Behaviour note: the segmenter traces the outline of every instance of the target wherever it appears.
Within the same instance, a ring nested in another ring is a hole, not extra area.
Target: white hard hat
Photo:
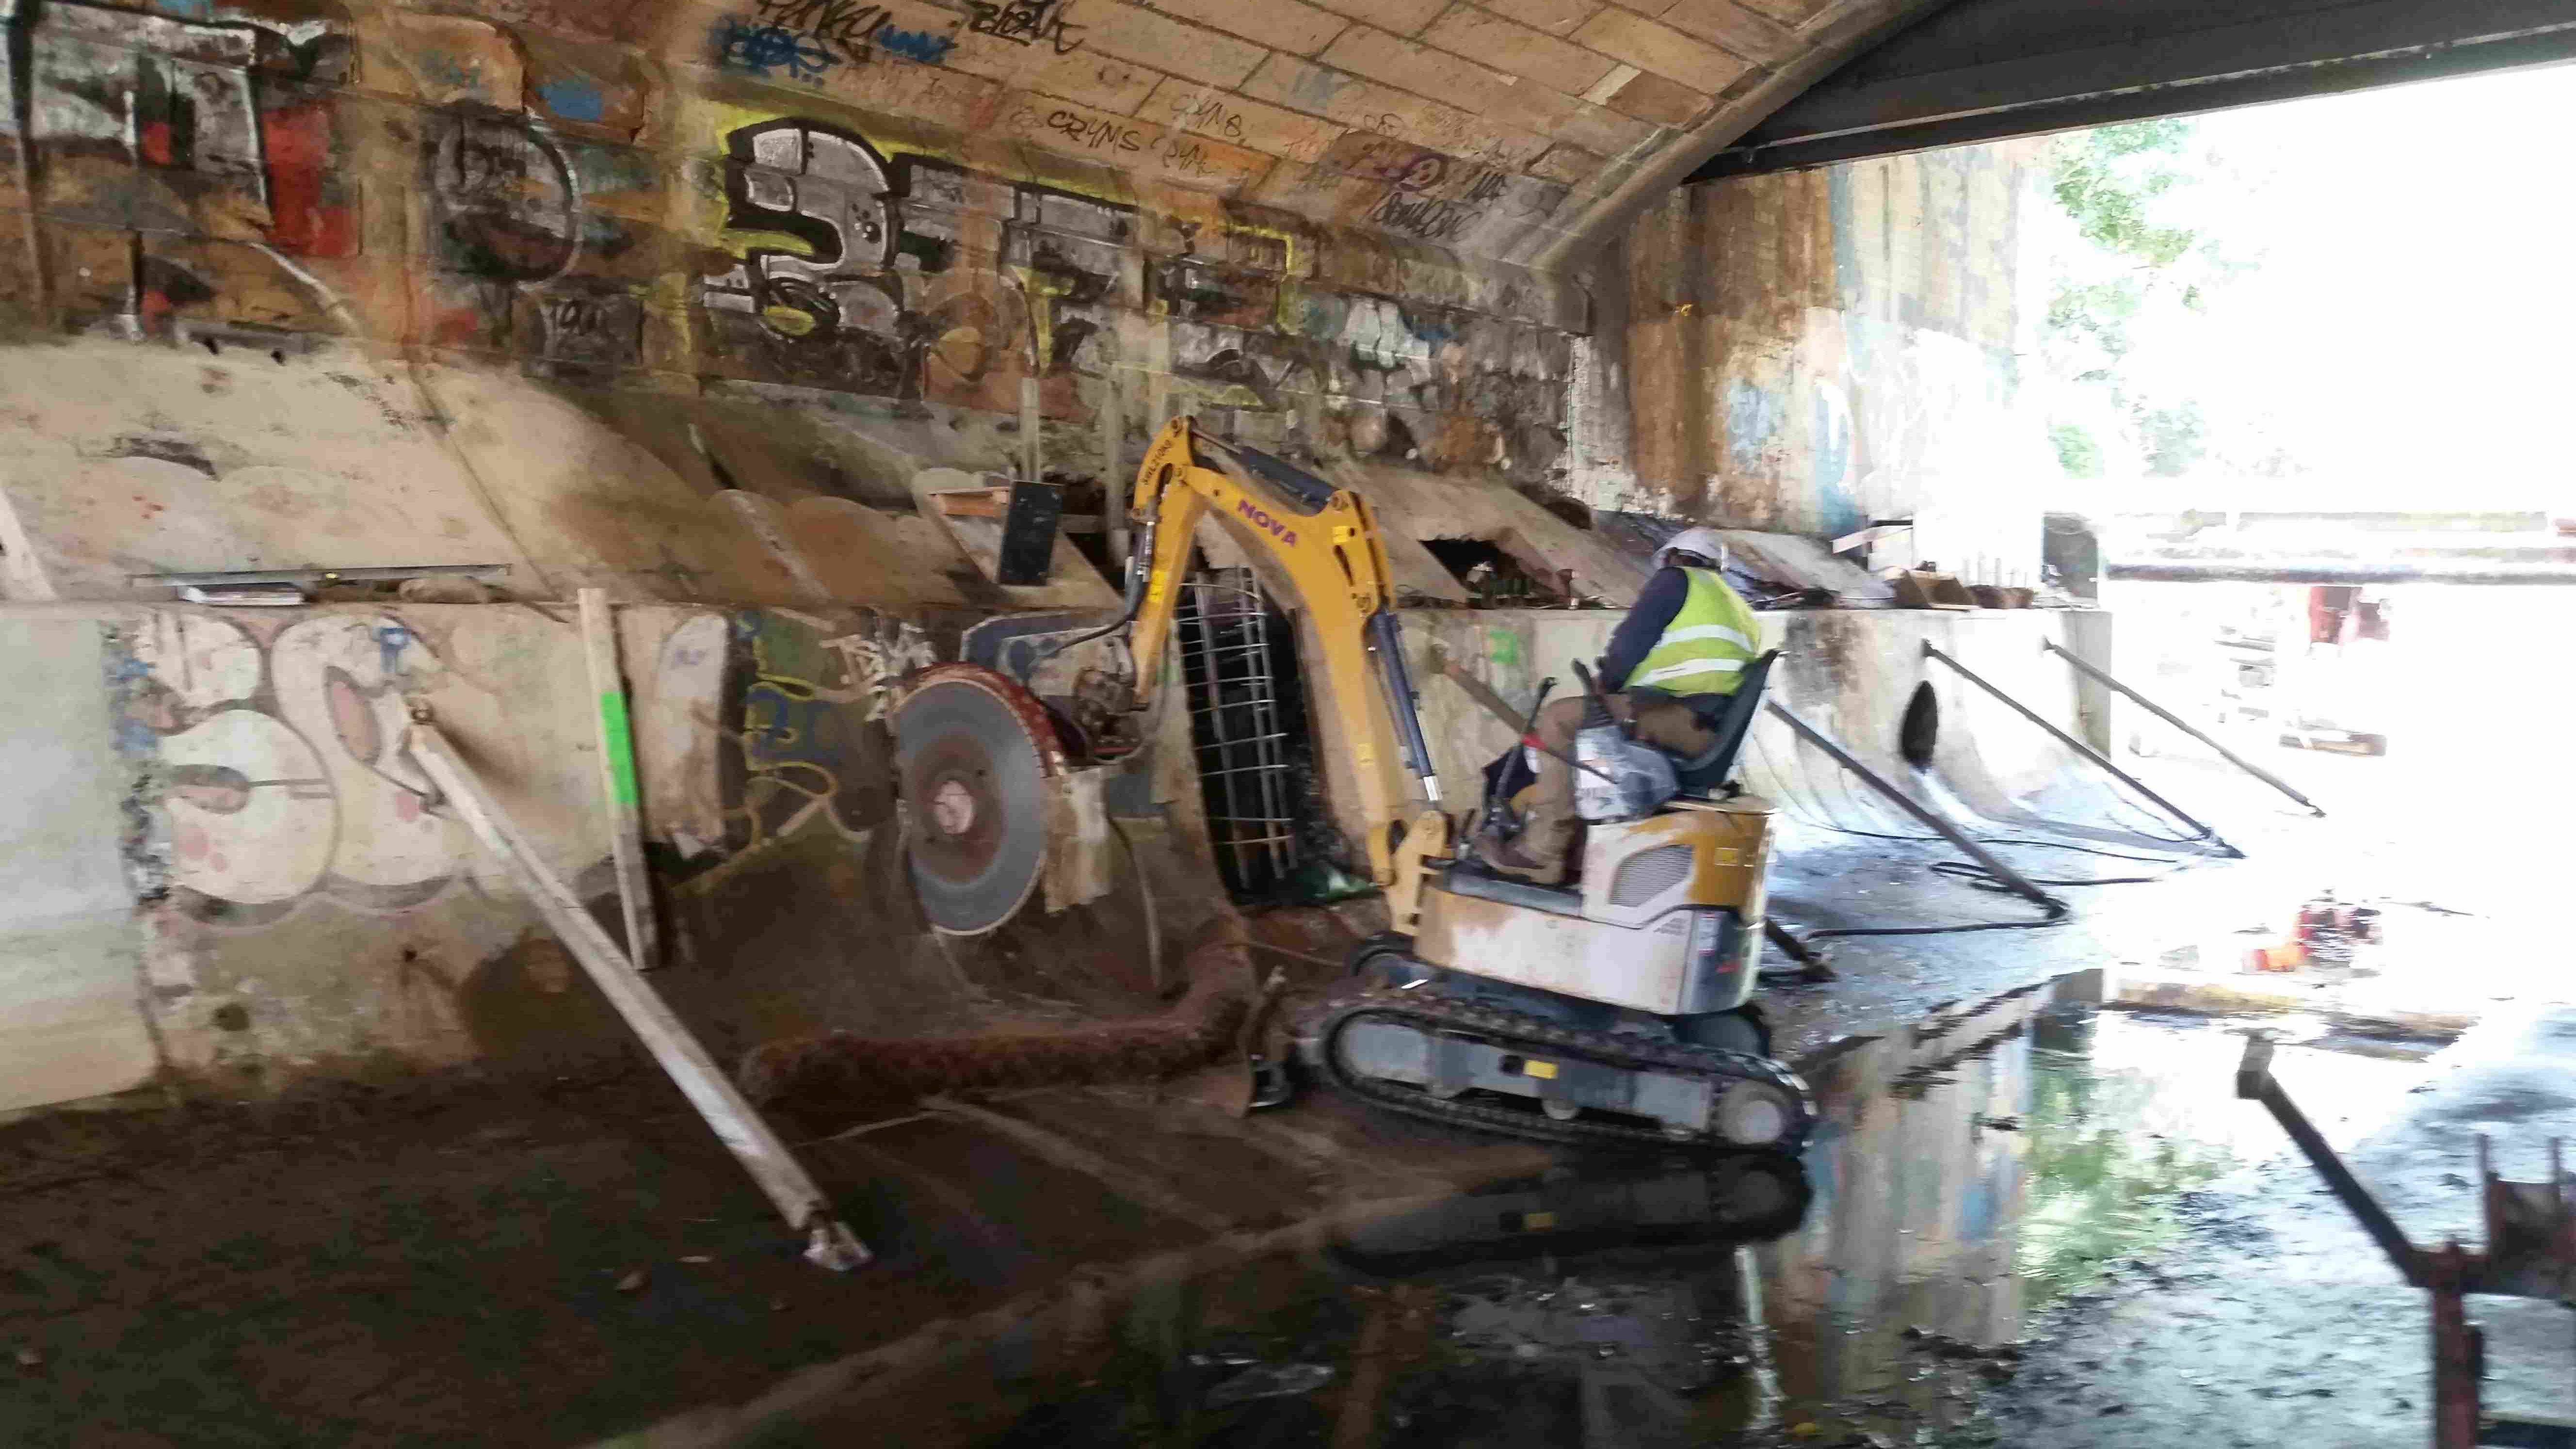
[[[1677,552],[1693,553],[1710,560],[1719,567],[1725,566],[1731,556],[1719,531],[1705,527],[1693,527],[1680,532],[1661,546],[1653,556],[1653,565],[1659,569],[1670,565],[1671,555]]]

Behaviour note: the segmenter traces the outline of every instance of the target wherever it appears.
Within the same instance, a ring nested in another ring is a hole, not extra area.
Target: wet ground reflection
[[[2110,1260],[2152,1246],[2172,1196],[2233,1165],[2242,1150],[2218,1118],[2227,1078],[2200,1063],[2236,1039],[2203,1024],[2187,1031],[2098,1013],[2099,976],[2086,974],[1939,1013],[1898,1035],[1846,1046],[1809,1067],[1824,1119],[1803,1159],[1560,1160],[1547,1171],[1457,1195],[1381,1204],[1263,1234],[1241,1233],[1080,1283],[997,1336],[962,1328],[794,1416],[822,1442],[838,1431],[902,1422],[904,1442],[992,1446],[1186,1445],[1823,1444],[1979,1442],[1978,1391],[2012,1374],[2026,1317]],[[2192,1086],[2169,1084],[2158,1061],[2185,1062]]]

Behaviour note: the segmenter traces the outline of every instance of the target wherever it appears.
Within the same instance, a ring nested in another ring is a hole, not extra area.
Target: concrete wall
[[[799,489],[898,511],[921,467],[1011,468],[1030,459],[1065,476],[1121,481],[1145,435],[1176,410],[1329,468],[1352,463],[1526,487],[1565,482],[1576,338],[1596,330],[1583,279],[1529,266],[1626,211],[1637,182],[1907,6],[1897,0],[1223,5],[1024,0],[1005,5],[697,0],[349,7],[331,0],[161,5],[13,0],[0,13],[0,353],[71,332],[169,343],[222,373],[118,388],[40,348],[1,394],[13,422],[50,437],[65,412],[151,401],[103,423],[109,460],[152,459],[221,479],[247,468],[293,468],[294,528],[248,528],[234,552],[355,552],[377,533],[319,460],[214,447],[215,420],[376,406],[453,449],[484,514],[506,514],[523,473],[643,471],[760,495]],[[352,399],[283,398],[223,359],[303,361],[320,338],[356,344],[376,365],[333,359]],[[98,597],[20,554],[60,519],[0,518],[10,597]],[[142,489],[154,530],[245,532],[242,509]],[[440,546],[485,553],[524,518],[443,517]],[[666,597],[768,597],[684,586],[705,559],[664,560]],[[556,447],[565,410],[588,411],[616,437]],[[901,529],[861,514],[832,531],[863,536],[902,557]],[[592,514],[676,505],[666,486],[655,499],[590,499]],[[728,431],[704,414],[731,403],[768,412]],[[95,483],[120,488],[137,467],[117,460]]]
[[[1572,476],[1588,496],[1736,528],[1837,536],[1877,519],[1916,518],[1918,556],[1982,576],[2016,572],[2035,580],[2039,539],[2037,487],[2057,473],[2042,421],[2022,401],[2018,359],[2038,318],[2022,256],[2021,208],[2043,204],[2040,143],[2013,142],[1677,189],[1644,217],[1594,275],[1596,296],[1624,283],[1617,328],[1598,328],[1581,370]]]
[[[168,586],[133,583],[134,573],[461,564],[503,565],[500,597],[567,600],[580,585],[604,586],[622,598],[740,603],[1014,607],[1111,603],[1113,592],[1067,548],[1052,587],[1006,591],[989,584],[943,528],[917,511],[909,480],[934,461],[1007,458],[1010,442],[987,420],[958,426],[869,412],[736,398],[557,389],[490,366],[393,357],[361,345],[324,340],[305,352],[195,351],[90,336],[0,350],[0,491],[11,596],[28,600],[168,600]]]
[[[1405,4],[1332,8],[1050,0],[979,6],[732,0],[347,7],[330,0],[147,6],[20,0],[4,10],[0,309],[22,322],[249,347],[319,333],[513,360],[538,377],[666,391],[716,382],[782,385],[1045,419],[1048,458],[1081,471],[1175,409],[1220,413],[1252,438],[1437,469],[1541,482],[1557,465],[1569,339],[1587,326],[1581,291],[1518,261],[1564,241],[1571,217],[1720,109],[1723,95],[1831,38],[1858,3],[1692,4],[1660,20],[1616,6]]]
[[[309,1079],[470,1067],[555,1073],[628,1050],[624,1034],[510,879],[430,797],[406,744],[411,709],[425,706],[555,870],[614,922],[590,692],[577,626],[550,610],[494,605],[238,610],[59,605],[0,609],[0,669],[31,690],[0,738],[12,803],[0,848],[0,1112],[111,1093],[156,1082],[223,1094],[274,1093]],[[897,852],[884,686],[899,671],[951,656],[955,634],[900,615],[638,607],[619,610],[648,840],[674,965],[661,980],[720,1054],[829,1024],[896,1032],[973,1028],[956,980],[1031,947],[1109,988],[1142,985],[1143,916],[1123,862],[1113,897],[974,942],[940,944],[918,916]],[[1204,920],[1214,898],[1184,734],[1146,753],[1154,811],[1128,824],[1162,897],[1162,925],[1175,951]]]

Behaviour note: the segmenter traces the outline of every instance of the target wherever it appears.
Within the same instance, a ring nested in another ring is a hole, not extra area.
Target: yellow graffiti
[[[845,839],[864,839],[865,831],[853,832],[841,824],[829,807],[841,790],[841,781],[832,769],[815,761],[789,760],[755,765],[755,750],[762,745],[748,730],[718,730],[742,750],[746,771],[743,801],[722,814],[743,820],[746,832],[745,852],[782,840],[801,828],[810,816],[821,814]],[[750,638],[754,677],[745,692],[746,725],[753,697],[764,690],[792,703],[849,703],[866,697],[864,689],[831,689],[778,668],[769,657],[768,641],[757,633]],[[763,827],[762,810],[779,790],[803,797],[808,803],[772,834]],[[765,722],[761,731],[769,750],[800,742],[801,736],[781,715]],[[798,771],[810,772],[812,779],[795,778]]]
[[[762,309],[760,316],[778,331],[787,335],[800,337],[809,334],[817,325],[816,319],[808,312],[792,307],[773,305]]]
[[[723,228],[718,231],[718,242],[738,258],[746,258],[753,249],[786,252],[811,259],[816,255],[811,240],[783,232],[760,229]]]

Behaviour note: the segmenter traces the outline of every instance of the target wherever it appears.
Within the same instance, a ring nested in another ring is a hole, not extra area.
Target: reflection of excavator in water
[[[1276,458],[1198,435],[1185,417],[1165,427],[1143,458],[1130,503],[1137,539],[1124,615],[1108,627],[1054,637],[1019,655],[1021,678],[1072,647],[1125,631],[1131,667],[1085,670],[1074,696],[1051,701],[1074,729],[1030,730],[1046,706],[998,673],[965,665],[932,670],[896,714],[899,766],[913,811],[912,873],[934,921],[949,930],[986,930],[1025,900],[1029,831],[998,822],[1040,795],[1038,776],[1062,770],[1064,743],[1103,759],[1131,750],[1159,673],[1197,523],[1215,516],[1294,591],[1322,658],[1308,661],[1318,727],[1341,747],[1355,786],[1368,873],[1387,895],[1393,929],[1353,952],[1351,978],[1293,1025],[1305,1065],[1348,1094],[1413,1115],[1552,1141],[1790,1147],[1814,1119],[1803,1082],[1768,1055],[1768,1032],[1750,1004],[1762,936],[1770,806],[1723,783],[1760,695],[1765,656],[1707,721],[1721,744],[1695,761],[1670,762],[1639,743],[1595,736],[1610,752],[1580,766],[1616,788],[1585,793],[1628,803],[1592,810],[1577,880],[1559,888],[1496,876],[1457,848],[1415,708],[1384,547],[1368,502]],[[1018,733],[1035,742],[1034,761],[999,761],[992,743]]]

